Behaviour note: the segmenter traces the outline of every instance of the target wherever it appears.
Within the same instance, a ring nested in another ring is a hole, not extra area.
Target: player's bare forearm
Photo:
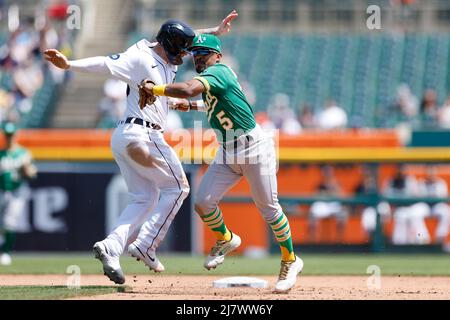
[[[231,21],[235,19],[238,15],[237,11],[233,10],[227,15],[221,23],[221,24],[215,27],[195,30],[195,35],[202,34],[213,34],[217,36],[230,32],[231,26]]]
[[[165,87],[164,95],[177,98],[188,98],[196,96],[200,94],[206,90],[203,85],[200,81],[196,80],[191,80],[186,82],[167,85]]]

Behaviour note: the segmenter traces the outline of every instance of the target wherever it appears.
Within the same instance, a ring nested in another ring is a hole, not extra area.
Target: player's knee
[[[131,159],[140,165],[149,168],[158,166],[157,165],[157,159],[152,156],[144,144],[140,142],[133,142],[129,144],[128,144],[126,148],[127,152]]]

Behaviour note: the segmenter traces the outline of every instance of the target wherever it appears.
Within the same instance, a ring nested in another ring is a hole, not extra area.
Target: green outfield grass
[[[70,289],[65,286],[0,286],[0,300],[40,300],[61,299],[65,299],[80,296],[90,296],[94,295],[107,294],[124,291],[126,287],[120,286],[84,286],[78,289]]]
[[[369,254],[305,254],[301,256],[305,263],[303,275],[367,275],[367,268],[371,265],[379,266],[383,275],[424,276],[450,276],[450,254],[426,254],[422,255],[404,254],[400,255],[388,254],[381,255]],[[227,257],[225,263],[216,270],[206,271],[203,267],[203,257],[198,257],[182,255],[159,255],[160,259],[166,267],[164,274],[209,275],[276,275],[279,270],[279,256],[274,256],[258,259],[253,259],[235,256]],[[80,267],[82,274],[103,274],[100,262],[88,254],[63,254],[59,255],[39,254],[27,255],[21,254],[13,256],[13,264],[9,266],[0,266],[0,274],[65,274],[69,265],[76,265]],[[145,274],[150,272],[143,264],[128,257],[122,257],[121,262],[125,274]]]

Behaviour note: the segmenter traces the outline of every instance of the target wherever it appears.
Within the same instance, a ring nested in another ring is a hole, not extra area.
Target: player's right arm
[[[191,110],[206,112],[206,108],[204,103],[203,100],[192,100],[181,98],[175,98],[169,97],[168,100],[169,107],[174,110],[182,111],[183,112],[187,112]]]
[[[136,79],[132,79],[132,76],[139,67],[140,63],[140,58],[138,54],[127,51],[120,54],[109,56],[99,56],[75,60],[70,60],[62,53],[55,49],[48,49],[43,52],[45,59],[60,69],[69,70],[79,72],[97,73],[99,74],[110,75],[131,85],[135,86]]]
[[[101,73],[108,74],[109,72],[105,61],[106,57],[100,56],[82,59],[77,60],[69,61],[67,57],[56,49],[49,49],[44,51],[44,56],[46,60],[50,62],[55,66],[61,69],[68,70],[78,71],[83,72],[88,72]]]

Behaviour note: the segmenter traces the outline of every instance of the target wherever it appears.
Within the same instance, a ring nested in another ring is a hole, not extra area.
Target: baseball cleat
[[[164,266],[159,260],[156,256],[154,252],[151,254],[144,250],[142,250],[135,244],[133,243],[129,245],[128,249],[128,253],[138,261],[142,260],[149,268],[155,272],[161,272],[165,270]]]
[[[274,293],[285,293],[289,292],[291,288],[295,285],[298,274],[302,271],[304,263],[300,258],[296,256],[296,260],[292,262],[286,262],[282,261],[279,275],[278,280],[275,286]]]
[[[223,263],[226,254],[231,252],[240,246],[241,242],[241,238],[237,235],[232,233],[230,241],[218,240],[215,245],[211,250],[209,255],[207,256],[205,261],[204,266],[207,270],[214,269],[219,265]]]
[[[117,284],[123,284],[125,281],[125,277],[122,271],[120,266],[119,257],[115,257],[108,254],[107,250],[104,244],[101,241],[94,244],[93,249],[94,257],[102,262],[103,266],[104,275],[105,275],[112,281]]]

